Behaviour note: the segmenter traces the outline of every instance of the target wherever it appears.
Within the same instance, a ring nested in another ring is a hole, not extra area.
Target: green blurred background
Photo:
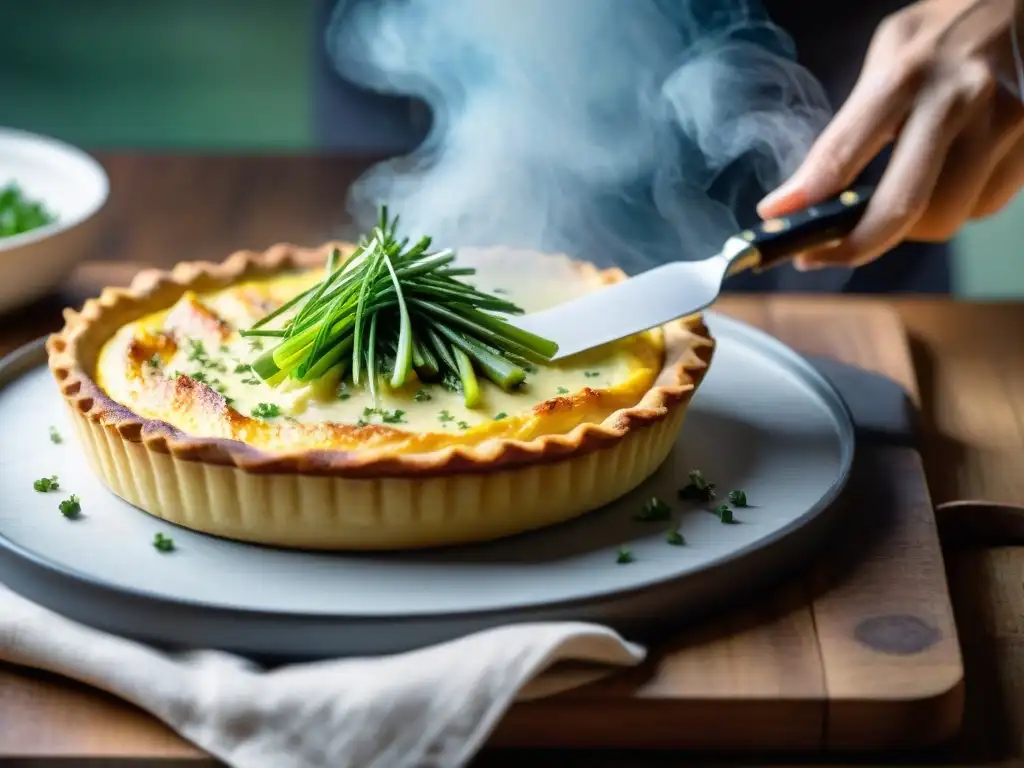
[[[314,0],[0,0],[0,124],[41,132],[93,149],[114,148],[263,152],[307,152],[316,150],[312,109]],[[1023,195],[998,216],[970,226],[956,239],[955,280],[957,295],[972,298],[1024,298],[1024,257],[1018,244],[1024,234],[1024,199]]]

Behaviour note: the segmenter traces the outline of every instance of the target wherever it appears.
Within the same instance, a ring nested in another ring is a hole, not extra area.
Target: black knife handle
[[[781,263],[805,251],[819,247],[843,237],[853,230],[863,215],[874,191],[874,186],[860,186],[847,190],[836,197],[786,216],[769,219],[739,235],[754,246],[761,255],[754,269],[763,270]]]

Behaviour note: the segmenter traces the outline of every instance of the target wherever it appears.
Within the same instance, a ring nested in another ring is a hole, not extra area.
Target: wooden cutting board
[[[494,745],[510,746],[729,749],[870,749],[920,746],[949,738],[959,726],[963,707],[963,669],[935,520],[919,455],[906,438],[878,433],[859,436],[856,464],[848,498],[851,515],[864,524],[823,554],[819,566],[762,600],[667,642],[643,668],[558,697],[514,707],[493,737]],[[838,302],[826,314],[779,298],[754,303],[740,299],[724,300],[716,309],[763,328],[805,354],[827,356],[886,377],[905,391],[911,406],[919,400],[908,341],[896,312],[882,305],[849,307]]]
[[[653,650],[645,666],[560,696],[514,707],[496,730],[492,745],[525,747],[773,749],[871,749],[921,745],[943,739],[957,729],[962,711],[962,665],[933,512],[918,454],[905,441],[881,434],[861,440],[849,497],[851,517],[863,523],[823,555],[821,564],[782,588]],[[42,754],[75,757],[202,758],[200,753],[141,711],[90,689],[49,676],[0,666],[0,689],[5,693],[0,728],[1,754]],[[774,299],[724,299],[715,308],[758,326],[807,354],[828,356],[884,376],[900,386],[914,403],[919,396],[907,339],[896,313],[881,305],[835,303],[823,314],[820,303],[805,305]]]

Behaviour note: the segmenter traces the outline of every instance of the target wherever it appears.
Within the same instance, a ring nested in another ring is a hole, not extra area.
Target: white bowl
[[[84,152],[57,140],[12,129],[0,128],[0,189],[14,181],[29,199],[40,202],[56,219],[53,223],[15,236],[0,238],[0,313],[19,307],[48,293],[66,277],[75,263],[88,253],[94,233],[88,224],[107,201],[109,186],[107,175],[100,164]]]

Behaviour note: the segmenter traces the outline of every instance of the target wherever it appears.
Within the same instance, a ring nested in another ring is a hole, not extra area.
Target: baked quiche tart
[[[168,271],[142,271],[128,288],[108,288],[77,311],[65,310],[65,327],[47,340],[49,361],[92,469],[113,492],[144,511],[180,526],[224,537],[275,546],[323,549],[404,549],[492,539],[566,521],[618,498],[650,476],[673,448],[689,402],[709,366],[715,342],[698,316],[552,363],[546,341],[516,335],[513,310],[536,311],[626,277],[563,257],[499,249],[439,255],[398,242],[390,252],[365,239],[360,244],[330,243],[315,250],[280,244],[262,253],[238,252],[221,263],[185,262]]]

